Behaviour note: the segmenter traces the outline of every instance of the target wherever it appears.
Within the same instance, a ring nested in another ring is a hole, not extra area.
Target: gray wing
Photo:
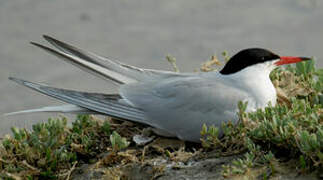
[[[151,123],[156,127],[177,135],[180,139],[192,141],[199,141],[200,137],[200,131],[203,124],[210,125],[214,125],[220,127],[223,122],[231,121],[235,122],[239,119],[236,114],[238,101],[243,101],[248,98],[247,93],[235,88],[215,76],[210,79],[197,75],[194,76],[177,78],[163,79],[157,83],[153,82],[140,83],[125,85],[120,88],[120,94],[135,106],[144,109],[148,118],[152,121]]]
[[[97,93],[92,93],[69,90],[57,88],[46,86],[15,78],[9,78],[17,83],[30,88],[41,93],[55,98],[65,102],[71,104],[87,109],[90,112],[94,112],[108,115],[112,117],[115,117],[129,120],[142,123],[147,124],[147,121],[144,112],[138,108],[133,107],[127,104],[122,101],[120,96],[116,95],[112,95]]]

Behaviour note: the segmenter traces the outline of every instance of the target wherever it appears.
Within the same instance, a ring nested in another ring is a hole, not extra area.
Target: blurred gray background
[[[59,39],[105,56],[112,57],[135,66],[160,69],[171,69],[165,58],[168,53],[176,57],[180,70],[188,72],[193,70],[215,53],[219,55],[222,51],[227,50],[231,55],[244,48],[253,47],[261,47],[270,49],[279,54],[284,55],[315,56],[321,68],[322,67],[323,49],[323,1],[315,0],[257,0],[205,0],[201,1],[193,0],[165,0],[161,1],[143,0],[93,0],[89,1],[73,0],[1,0],[0,5],[0,114],[47,105],[56,105],[61,103],[51,98],[46,97],[7,80],[8,75],[38,82],[45,82],[50,85],[67,88],[95,92],[116,92],[116,87],[88,74],[30,45],[28,41],[45,42],[41,37],[42,33],[51,35]],[[0,115],[0,134],[8,133],[11,126],[28,127],[35,122],[46,121],[48,117],[54,117],[58,114],[31,114],[6,117]]]

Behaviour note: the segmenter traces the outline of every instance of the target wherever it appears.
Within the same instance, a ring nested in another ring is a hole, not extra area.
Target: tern
[[[68,104],[57,106],[49,106],[37,109],[27,110],[11,113],[12,114],[35,112],[52,112],[98,114],[102,114],[151,126],[157,134],[169,137],[176,137],[185,141],[200,142],[200,130],[204,124],[208,126],[213,125],[221,129],[222,123],[228,122],[237,123],[239,119],[237,114],[239,101],[248,102],[246,112],[251,112],[261,108],[265,108],[271,102],[272,106],[276,104],[276,91],[269,77],[270,72],[278,66],[309,60],[311,59],[306,57],[280,56],[268,50],[259,48],[251,48],[242,50],[229,59],[221,71],[197,73],[178,73],[174,72],[139,68],[106,58],[78,48],[48,36],[44,34],[43,38],[57,49],[54,49],[34,42],[30,43],[70,63],[105,80],[110,80],[119,87],[118,94],[91,93],[57,88],[35,83],[12,77],[8,77],[17,83],[49,96],[58,99]]]

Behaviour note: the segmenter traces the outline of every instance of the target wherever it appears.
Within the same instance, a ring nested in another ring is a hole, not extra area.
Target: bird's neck
[[[237,85],[242,89],[246,91],[250,96],[250,102],[249,103],[251,107],[256,109],[259,108],[263,108],[267,106],[270,101],[272,105],[275,105],[277,96],[276,95],[276,91],[269,77],[269,75],[272,69],[265,66],[258,65],[260,66],[254,66],[246,68],[236,73],[229,75],[224,75],[222,76],[226,76],[232,80]]]

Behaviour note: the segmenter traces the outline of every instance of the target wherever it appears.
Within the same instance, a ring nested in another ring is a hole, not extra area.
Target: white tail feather
[[[69,104],[64,104],[66,105],[54,106],[48,106],[35,109],[24,110],[15,112],[7,113],[3,115],[5,116],[9,116],[14,115],[27,113],[44,112],[56,112],[67,113],[84,114],[98,114],[95,112],[75,105]]]

